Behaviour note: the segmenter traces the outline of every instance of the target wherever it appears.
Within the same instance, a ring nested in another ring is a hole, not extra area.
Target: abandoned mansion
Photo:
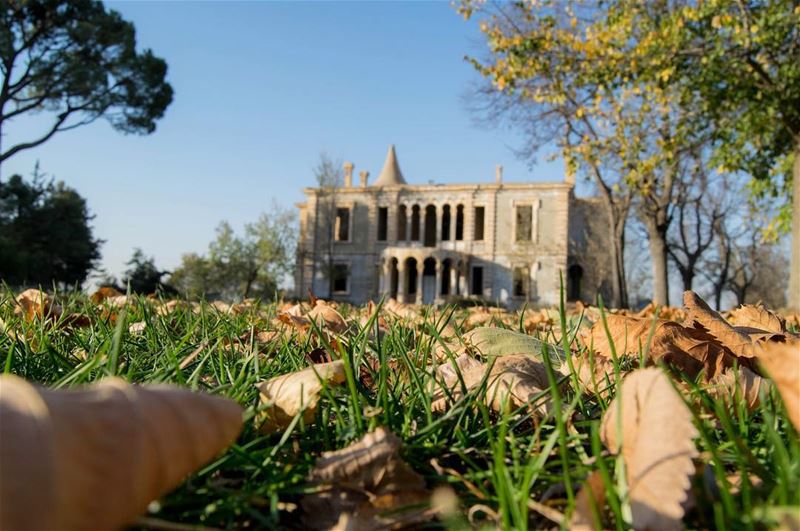
[[[353,165],[345,162],[343,187],[305,188],[306,202],[299,204],[300,224],[295,285],[299,296],[311,292],[317,296],[359,304],[384,297],[408,303],[441,303],[464,297],[495,302],[509,307],[557,305],[562,275],[568,300],[594,300],[598,292],[608,298],[610,261],[601,228],[607,226],[604,210],[597,198],[576,198],[573,181],[545,183],[504,183],[500,165],[492,182],[484,184],[408,184],[401,171],[393,145],[377,179],[370,184],[368,171],[361,171],[358,186],[353,181]]]

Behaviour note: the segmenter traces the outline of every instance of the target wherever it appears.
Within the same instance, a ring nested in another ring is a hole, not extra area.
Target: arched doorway
[[[406,259],[405,267],[406,271],[406,283],[405,287],[407,296],[405,300],[410,303],[416,302],[415,301],[417,290],[417,259],[410,257]]]
[[[432,205],[425,206],[424,241],[424,246],[429,247],[434,247],[436,244],[436,208]]]
[[[390,281],[389,292],[391,298],[397,299],[399,278],[398,271],[398,262],[397,258],[393,257],[390,260]]]
[[[425,304],[433,304],[436,298],[436,283],[435,279],[436,267],[436,259],[429,257],[423,261],[423,272],[422,285],[423,291],[422,302]]]
[[[442,267],[442,277],[440,289],[440,293],[444,296],[450,295],[451,272],[452,268],[452,262],[450,258],[443,260]]]
[[[575,264],[569,267],[568,272],[568,278],[567,301],[576,301],[581,299],[583,270],[580,265]]]

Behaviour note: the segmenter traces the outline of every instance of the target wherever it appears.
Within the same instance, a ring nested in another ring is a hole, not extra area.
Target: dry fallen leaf
[[[109,298],[113,298],[123,296],[123,293],[112,287],[108,286],[102,286],[95,291],[91,296],[90,299],[92,303],[98,305]]]
[[[241,428],[242,408],[232,400],[163,385],[137,387],[118,379],[110,379],[80,390],[54,390],[39,388],[16,376],[4,375],[0,377],[0,424],[3,438],[0,447],[0,529],[31,529],[112,530],[133,523],[137,516],[145,512],[149,503],[173,489],[189,474],[213,458],[235,440]]]
[[[800,339],[789,339],[785,342],[767,342],[758,345],[758,359],[776,386],[782,398],[790,418],[796,430],[800,431]]]
[[[760,403],[759,393],[763,388],[767,394],[771,386],[769,381],[745,367],[739,367],[738,372],[733,369],[728,370],[712,379],[708,385],[709,390],[711,395],[732,403],[738,391],[749,411],[753,411]]]
[[[635,370],[623,380],[619,393],[612,401],[602,420],[601,438],[612,453],[623,453],[634,529],[680,529],[690,486],[690,477],[696,470],[691,460],[698,454],[693,441],[697,433],[692,421],[692,415],[664,372],[657,368]]]
[[[327,329],[336,333],[343,333],[347,330],[348,326],[346,322],[339,312],[335,310],[332,306],[321,300],[317,300],[316,305],[306,315],[307,318],[314,321],[319,326]]]
[[[257,384],[260,394],[261,403],[267,406],[259,417],[262,432],[269,433],[285,430],[299,412],[303,412],[303,419],[306,424],[313,422],[316,412],[316,406],[323,387],[341,384],[345,381],[345,369],[343,361],[338,360],[330,363],[317,364],[299,371],[275,377],[264,382]]]
[[[684,304],[686,308],[688,325],[700,326],[737,356],[745,358],[752,358],[755,354],[752,342],[748,335],[736,329],[721,317],[719,313],[713,310],[693,291],[684,291]]]
[[[587,531],[599,529],[603,529],[602,525],[603,509],[606,499],[606,495],[605,486],[600,472],[596,470],[589,475],[575,500],[575,508],[570,520],[569,527],[571,531]]]
[[[758,329],[770,332],[782,334],[786,332],[785,321],[780,317],[766,308],[762,304],[754,305],[750,305],[746,304],[730,312],[729,322],[735,327],[745,327]]]
[[[485,379],[486,387],[483,395],[485,402],[497,412],[503,412],[505,407],[518,408],[528,403],[549,387],[545,365],[532,357],[523,355],[511,355],[496,358],[493,364],[481,364],[467,368],[461,373],[467,393],[477,389]],[[434,399],[431,405],[432,411],[445,411],[451,402],[445,391],[441,390],[434,394]],[[447,389],[455,402],[464,396],[460,382],[456,378]],[[550,408],[550,402],[540,400],[534,411],[540,415],[546,415]]]
[[[652,319],[641,319],[619,315],[610,314],[605,317],[617,356],[622,357],[626,355],[637,357],[646,351],[651,332],[652,336],[646,362],[650,365],[661,361],[682,371],[694,379],[703,370],[707,378],[712,378],[733,366],[736,359],[731,352],[704,331],[685,327],[675,322],[658,320],[654,323]],[[603,324],[598,320],[587,335],[581,338],[587,348],[592,348],[598,355],[607,359],[612,359],[611,347]]]
[[[38,289],[31,288],[24,291],[17,296],[15,302],[14,314],[27,321],[31,321],[37,318],[42,319],[47,318],[56,319],[61,315],[62,311],[61,307],[54,303],[53,299],[46,293]]]
[[[435,513],[430,507],[430,494],[425,487],[424,479],[399,457],[400,439],[384,428],[380,427],[366,435],[359,441],[341,450],[322,453],[308,479],[320,486],[319,490],[304,497],[300,504],[304,510],[304,524],[315,529],[391,529],[420,523],[432,518]]]

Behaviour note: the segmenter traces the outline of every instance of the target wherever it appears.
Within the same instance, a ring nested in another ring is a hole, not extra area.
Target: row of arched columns
[[[425,254],[419,253],[404,253],[400,252],[385,255],[382,262],[380,280],[380,293],[386,297],[394,298],[400,302],[427,304],[440,302],[449,296],[468,296],[468,261],[464,258],[446,253]]]
[[[402,203],[398,205],[397,218],[397,241],[422,241],[425,246],[433,247],[442,241],[460,241],[464,239],[465,217],[465,208],[463,204],[429,204],[424,206],[410,203]]]

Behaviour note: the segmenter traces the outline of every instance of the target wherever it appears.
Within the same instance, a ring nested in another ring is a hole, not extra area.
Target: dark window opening
[[[425,209],[424,245],[427,247],[434,247],[436,244],[436,208],[429,204]]]
[[[412,207],[411,228],[411,241],[420,241],[420,208],[417,204]]]
[[[527,205],[516,206],[516,241],[520,242],[523,241],[532,241],[532,206]]]
[[[581,299],[583,270],[581,266],[577,265],[572,265],[568,271],[568,284],[567,297],[569,301],[576,301]]]
[[[417,269],[416,260],[412,260],[407,263],[407,279],[408,277],[407,291],[409,295],[416,294],[417,290]]]
[[[483,289],[483,266],[476,266],[472,268],[471,285],[471,295],[482,295]]]
[[[482,205],[474,208],[474,240],[478,241],[482,241],[484,238],[484,223],[485,209]]]
[[[530,271],[528,267],[516,267],[513,272],[513,296],[518,297],[527,297],[529,293],[530,277]]]
[[[451,219],[450,206],[446,204],[443,208],[442,218],[441,235],[441,241],[450,241]]]
[[[398,211],[397,222],[397,239],[400,241],[405,241],[407,238],[406,230],[407,222],[407,210],[405,205],[401,205]]]
[[[442,267],[442,276],[441,280],[440,293],[443,295],[450,295],[450,285],[451,265],[450,260],[444,260]]]
[[[348,292],[348,287],[349,267],[345,264],[334,264],[332,272],[332,288],[334,293],[344,293]]]
[[[349,233],[350,223],[350,208],[336,208],[335,237],[336,241],[349,241],[350,237]]]
[[[388,207],[379,207],[378,212],[378,232],[377,237],[378,241],[386,241],[388,234]]]
[[[455,240],[459,241],[463,240],[464,222],[464,209],[463,205],[458,205],[456,209],[456,219]]]

